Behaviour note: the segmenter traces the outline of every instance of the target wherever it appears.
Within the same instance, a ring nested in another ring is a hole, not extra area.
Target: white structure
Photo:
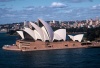
[[[37,40],[35,34],[35,32],[29,28],[26,28],[26,27],[22,30],[24,31],[28,34],[34,39]]]
[[[53,42],[55,40],[61,40],[65,41],[66,39],[66,29],[59,29],[54,32],[53,31],[51,27],[44,21],[42,19],[38,19],[38,24],[42,24],[42,26],[40,27],[34,23],[30,22],[30,25],[35,29],[24,27],[24,28],[23,31],[16,31],[18,32],[16,33],[20,33],[19,34],[23,40],[24,38],[25,40],[23,32],[24,31],[25,32],[28,34],[30,35],[28,36],[30,36],[35,40],[41,39],[40,40],[45,42],[47,39],[49,42]]]
[[[39,36],[41,40],[44,41],[44,36],[41,28],[35,24],[31,22],[29,23],[33,26],[31,27],[34,27],[36,31],[35,32],[37,31],[38,35],[38,38]],[[36,33],[36,35],[37,35],[37,34]]]
[[[83,37],[84,34],[77,34],[79,35],[71,36],[73,35],[68,35],[70,38],[71,39],[74,41],[78,40],[80,43],[82,41]]]
[[[52,29],[46,22],[41,19],[38,19],[38,21],[40,21],[42,23],[48,37],[49,37],[49,41],[52,42],[53,40],[53,38],[54,34]]]
[[[24,39],[24,36],[23,31],[17,31],[17,33],[22,37],[20,38]]]
[[[66,29],[59,29],[54,32],[54,36],[53,41],[54,39],[59,40],[64,40],[65,42],[66,38]]]
[[[55,20],[53,20],[53,23],[55,23]]]

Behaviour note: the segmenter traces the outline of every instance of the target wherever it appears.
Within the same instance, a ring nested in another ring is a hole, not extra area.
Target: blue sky
[[[25,20],[30,21],[35,21],[39,18],[41,18],[45,20],[58,20],[63,21],[67,20],[65,21],[74,20],[80,20],[93,18],[94,20],[96,17],[100,17],[100,0],[0,0],[0,24],[7,23],[21,22]]]

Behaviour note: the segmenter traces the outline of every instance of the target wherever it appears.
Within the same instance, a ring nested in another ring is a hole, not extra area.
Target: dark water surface
[[[39,68],[37,67],[46,68],[58,68],[56,67],[63,68],[100,68],[100,48],[96,48],[80,49],[73,49],[59,50],[55,50],[41,51],[25,52],[10,51],[2,50],[2,46],[5,44],[11,44],[15,43],[15,41],[17,37],[15,36],[4,36],[6,35],[2,33],[1,35],[0,33],[0,68]]]

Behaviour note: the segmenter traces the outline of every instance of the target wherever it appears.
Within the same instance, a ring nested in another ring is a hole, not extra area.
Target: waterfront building
[[[31,22],[29,22],[31,26],[29,28],[28,27],[24,27],[23,31],[17,31],[17,33],[21,36],[22,39],[25,39],[25,36],[24,33],[26,33],[29,35],[33,38],[34,42],[35,40],[41,40],[41,41],[46,42],[46,41],[53,42],[54,40],[57,40],[60,41],[61,40],[65,41],[66,38],[66,29],[59,29],[53,32],[52,28],[48,25],[49,24],[42,20],[42,19],[38,19],[38,24],[39,24],[39,26],[34,23]],[[32,27],[31,27],[32,26]]]
[[[90,45],[92,44],[92,43],[87,46],[83,46],[83,44],[82,42],[81,44],[81,42],[83,38],[83,34],[79,34],[74,36],[70,35],[68,35],[72,41],[66,41],[66,29],[59,29],[55,31],[53,31],[49,24],[42,20],[43,19],[38,19],[38,25],[35,23],[31,22],[27,23],[29,24],[29,27],[25,27],[21,30],[16,32],[20,35],[21,39],[16,41],[16,44],[15,44],[11,46],[10,46],[6,45],[8,46],[3,46],[3,49],[10,50],[25,51],[44,50],[60,49],[73,48],[79,48],[83,47],[81,48],[86,48]],[[88,45],[86,44],[84,44],[84,45]],[[77,41],[79,42],[76,42]]]

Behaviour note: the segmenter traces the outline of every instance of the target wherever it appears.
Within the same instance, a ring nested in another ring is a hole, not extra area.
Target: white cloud
[[[76,3],[87,2],[93,2],[93,0],[60,0],[63,2],[67,2]]]
[[[20,10],[16,10],[16,11],[11,9],[5,8],[4,9],[0,8],[0,19],[1,17],[0,21],[3,22],[5,22],[7,19],[7,22],[20,22],[25,20],[30,21],[35,21],[38,19],[36,18],[41,18],[47,21],[48,20],[80,20],[88,18],[92,18],[98,16],[100,17],[100,10],[99,12],[100,8],[100,5],[96,5],[88,8],[84,8],[80,7],[76,8],[70,6],[66,7],[65,7],[66,5],[62,3],[57,2],[53,2],[51,5],[51,7],[49,6],[45,6],[33,7],[35,6],[24,7],[24,9]],[[95,8],[96,9],[91,9],[91,8]],[[57,8],[54,8],[55,7]],[[62,7],[64,8],[61,8]]]
[[[96,5],[92,6],[92,9],[100,9],[100,4],[98,5]]]
[[[54,2],[51,4],[51,8],[52,7],[62,8],[66,6],[65,4],[58,2]]]

